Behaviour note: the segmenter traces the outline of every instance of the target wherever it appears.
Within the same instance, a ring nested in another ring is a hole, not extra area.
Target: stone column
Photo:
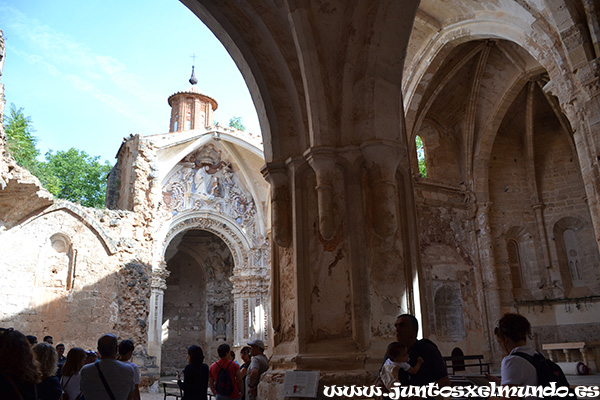
[[[234,312],[233,329],[234,335],[233,342],[234,346],[245,346],[250,340],[261,339],[267,343],[268,339],[268,322],[270,315],[270,305],[268,301],[269,293],[269,279],[268,275],[269,247],[267,245],[250,250],[248,260],[253,265],[235,268],[231,280],[233,285],[232,292],[234,299]]]
[[[271,268],[273,329],[271,369],[259,384],[259,399],[283,399],[283,375],[288,370],[320,370],[320,390],[316,398],[324,398],[323,384],[371,384],[386,347],[394,337],[393,323],[399,313],[415,311],[414,291],[418,266],[418,242],[405,127],[403,123],[402,73],[412,26],[419,2],[414,0],[347,1],[335,0],[326,3],[294,1],[275,2],[266,7],[263,2],[251,0],[241,3],[183,0],[226,45],[244,75],[257,108],[263,133],[266,165],[262,173],[271,186],[273,257]]]
[[[164,292],[167,288],[166,283],[166,279],[169,274],[166,263],[163,261],[157,268],[153,268],[152,275],[151,297],[150,298],[148,340],[148,355],[155,358],[156,365],[160,368],[161,362],[162,329],[163,309],[163,302]]]
[[[495,362],[499,362],[503,354],[497,343],[493,333],[495,323],[501,316],[502,308],[500,291],[493,249],[493,241],[491,235],[491,229],[489,219],[490,210],[493,204],[491,201],[478,205],[476,222],[477,228],[477,241],[479,249],[481,264],[483,284],[483,289],[486,293],[486,313],[489,329],[488,341],[491,345],[492,358]]]
[[[272,272],[278,296],[272,297],[274,346],[271,362],[273,373],[267,379],[271,385],[265,398],[282,398],[279,371],[294,369],[321,371],[321,384],[341,383],[356,384],[370,384],[389,340],[393,340],[392,324],[399,313],[414,312],[412,281],[417,246],[410,244],[416,235],[409,234],[415,215],[412,204],[407,204],[405,194],[413,195],[408,180],[400,178],[407,175],[399,163],[404,160],[402,146],[395,142],[373,141],[359,146],[336,149],[326,153],[316,149],[305,152],[305,158],[288,159],[284,182],[282,166],[266,164],[264,175],[271,178],[271,167],[279,176],[279,188],[289,188],[289,192],[280,194],[272,202],[289,197],[289,208],[273,207],[273,227],[277,227],[279,214],[274,213],[276,209],[292,222],[293,233],[289,246],[277,246],[273,260]],[[319,196],[322,185],[327,185],[325,199]],[[323,224],[323,215],[330,219]]]
[[[566,75],[573,81],[551,81],[544,87],[544,91],[558,97],[562,109],[570,122],[573,133],[573,138],[580,166],[591,217],[597,243],[600,251],[600,62],[596,59],[579,66],[576,76]]]

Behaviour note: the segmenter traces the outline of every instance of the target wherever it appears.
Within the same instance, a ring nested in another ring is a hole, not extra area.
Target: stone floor
[[[162,393],[141,393],[141,399],[144,400],[163,400],[164,398],[164,394]],[[169,399],[174,399],[171,397],[169,397]]]

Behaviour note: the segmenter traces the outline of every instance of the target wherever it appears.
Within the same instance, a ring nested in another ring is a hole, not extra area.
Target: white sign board
[[[317,396],[318,386],[320,371],[286,371],[284,382],[284,397],[297,397],[316,398]]]

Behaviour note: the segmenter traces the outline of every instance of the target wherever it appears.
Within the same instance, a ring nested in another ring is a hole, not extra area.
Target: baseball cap
[[[265,349],[265,345],[263,341],[259,339],[256,339],[249,342],[248,341],[248,345],[252,346],[256,346],[263,350]]]

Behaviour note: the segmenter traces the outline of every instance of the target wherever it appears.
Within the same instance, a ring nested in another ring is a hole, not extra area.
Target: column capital
[[[159,290],[163,291],[167,289],[166,280],[171,273],[166,268],[166,263],[161,262],[160,266],[152,269],[152,277],[151,286],[152,290]]]

